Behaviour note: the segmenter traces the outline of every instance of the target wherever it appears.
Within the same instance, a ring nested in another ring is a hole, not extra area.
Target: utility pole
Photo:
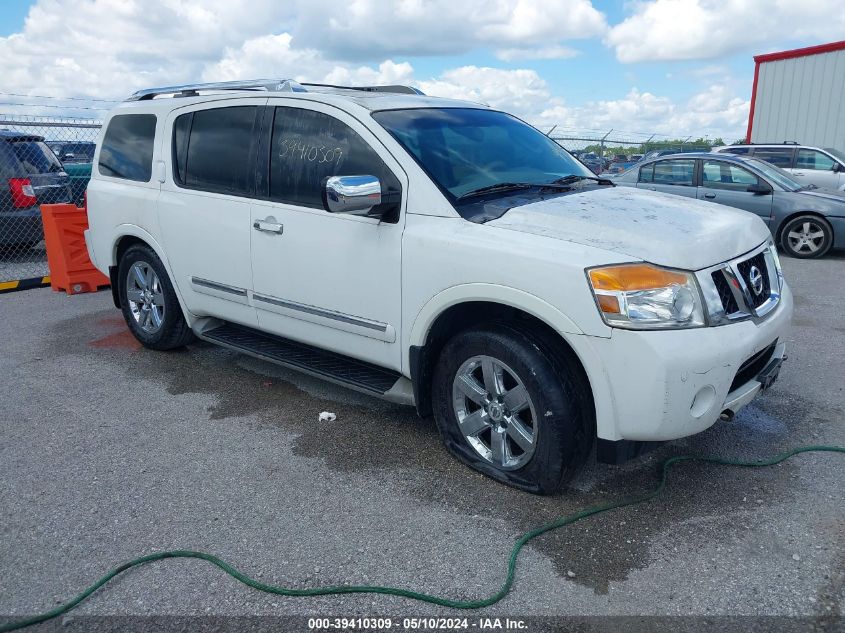
[[[608,132],[608,133],[604,135],[601,140],[600,145],[600,157],[604,159],[605,149],[605,142],[608,136],[612,133],[613,129],[611,128]]]

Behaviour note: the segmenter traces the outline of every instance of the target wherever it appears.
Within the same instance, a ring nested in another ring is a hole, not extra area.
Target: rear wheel
[[[781,244],[785,252],[791,256],[798,258],[814,258],[821,257],[826,254],[833,244],[833,232],[829,223],[820,217],[811,215],[803,215],[790,220],[784,227],[781,233]]]
[[[157,350],[167,350],[183,346],[195,340],[193,334],[184,318],[173,287],[160,260],[152,250],[145,245],[134,245],[126,251],[120,261],[118,277],[119,285],[118,289],[122,311],[127,324],[135,337],[145,346]]]
[[[436,421],[445,444],[452,454],[468,465],[502,482],[534,493],[551,494],[576,474],[592,446],[592,419],[584,398],[585,391],[579,373],[566,363],[545,351],[539,339],[505,325],[493,325],[457,334],[444,348],[434,375],[433,394]]]

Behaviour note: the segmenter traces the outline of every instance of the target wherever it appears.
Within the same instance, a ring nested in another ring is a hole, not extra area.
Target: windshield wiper
[[[456,199],[460,200],[488,193],[503,191],[525,189],[535,187],[540,185],[533,183],[502,182],[482,187],[467,192],[461,195]]]
[[[572,183],[584,180],[593,180],[602,184],[613,184],[609,179],[593,176],[574,175],[573,174],[557,179],[548,184],[572,184]]]

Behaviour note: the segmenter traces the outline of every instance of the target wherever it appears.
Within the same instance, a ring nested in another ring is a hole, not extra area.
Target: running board
[[[364,393],[402,404],[414,405],[410,381],[397,372],[363,361],[239,325],[225,322],[197,333],[200,338],[272,363],[288,367]]]

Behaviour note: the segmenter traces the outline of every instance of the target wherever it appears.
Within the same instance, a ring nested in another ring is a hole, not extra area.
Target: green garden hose
[[[750,460],[734,460],[711,456],[682,455],[669,458],[663,463],[660,481],[654,489],[640,495],[588,508],[559,518],[547,524],[525,533],[517,539],[510,553],[506,577],[501,587],[489,597],[472,600],[455,600],[401,588],[363,585],[345,585],[298,589],[265,584],[246,575],[218,557],[204,552],[185,550],[165,551],[142,556],[114,568],[73,599],[51,610],[35,616],[0,626],[0,633],[12,631],[47,621],[69,612],[116,576],[129,569],[159,560],[174,558],[190,558],[208,561],[245,585],[262,592],[291,597],[303,597],[359,593],[372,593],[396,596],[458,609],[476,609],[492,605],[503,599],[511,590],[514,580],[518,555],[527,543],[545,533],[607,511],[646,502],[660,495],[667,487],[669,471],[679,462],[696,461],[730,466],[749,467],[764,467],[776,465],[797,454],[811,452],[832,452],[845,454],[845,446],[814,445],[794,448],[767,459]]]

